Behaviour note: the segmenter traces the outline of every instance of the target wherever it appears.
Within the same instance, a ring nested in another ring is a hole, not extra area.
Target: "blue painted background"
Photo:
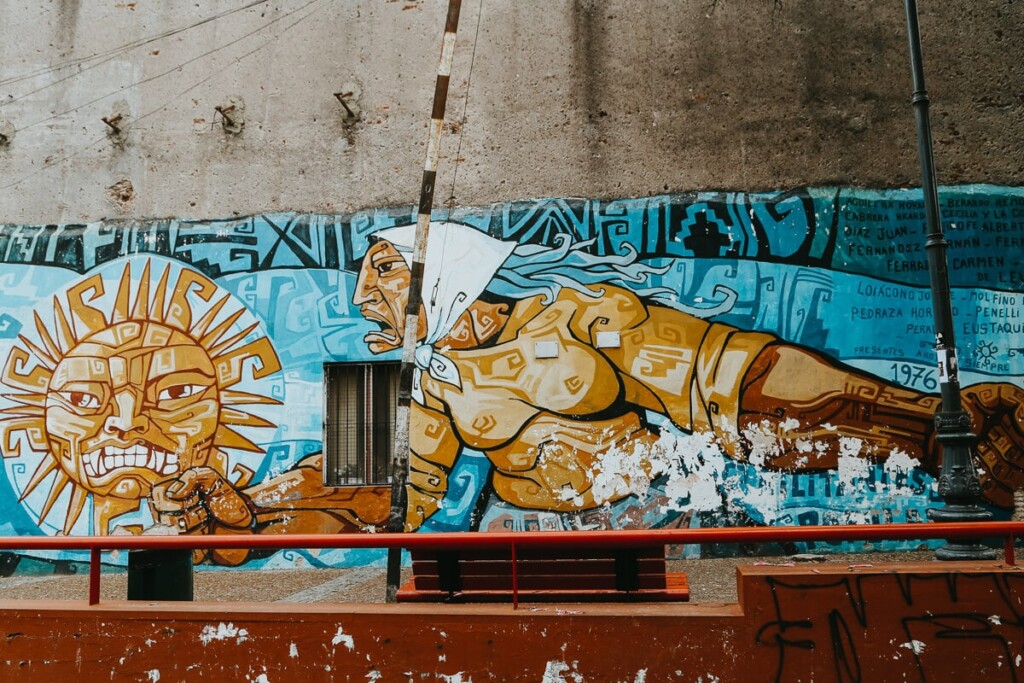
[[[714,318],[745,329],[761,330],[816,349],[887,380],[924,392],[937,389],[920,190],[819,189],[766,193],[699,193],[613,201],[554,199],[518,201],[435,216],[465,222],[502,239],[551,245],[561,233],[594,240],[594,253],[619,254],[626,242],[651,264],[672,266],[654,282],[673,288],[688,306],[710,308],[720,302],[723,285],[739,295],[731,310]],[[357,271],[370,232],[415,220],[413,207],[362,211],[350,215],[272,214],[225,220],[154,220],[120,225],[0,226],[0,357],[6,357],[23,325],[57,293],[90,272],[118,270],[124,260],[152,256],[201,271],[247,306],[275,347],[284,369],[266,384],[284,405],[259,411],[279,426],[253,433],[266,455],[229,454],[256,471],[256,481],[285,470],[304,456],[322,449],[323,362],[371,360],[361,337],[372,328],[350,303]],[[915,470],[897,481],[879,465],[852,487],[835,473],[766,475],[749,464],[728,462],[721,476],[751,496],[739,496],[727,510],[664,510],[650,500],[634,499],[577,516],[527,512],[493,500],[485,506],[480,528],[530,529],[753,523],[824,524],[857,521],[919,521],[936,501],[931,477]],[[964,186],[941,189],[963,385],[994,380],[1024,383],[1024,187]],[[470,452],[459,460],[444,508],[427,523],[426,531],[467,529],[489,469],[485,457]],[[55,534],[56,526],[37,524],[38,501],[17,501],[32,467],[22,458],[7,458],[0,474],[0,534]],[[375,559],[373,554],[338,551],[318,553],[283,553],[257,564],[273,566],[360,564]],[[61,561],[75,557],[57,553],[38,555]],[[74,532],[89,533],[83,520]]]

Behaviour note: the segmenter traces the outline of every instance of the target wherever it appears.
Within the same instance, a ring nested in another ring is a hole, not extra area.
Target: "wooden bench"
[[[517,549],[515,580],[519,602],[611,602],[686,601],[690,597],[685,573],[667,573],[663,546],[630,549]],[[513,602],[513,576],[511,552],[507,549],[432,551],[412,550],[413,578],[397,592],[399,602]]]

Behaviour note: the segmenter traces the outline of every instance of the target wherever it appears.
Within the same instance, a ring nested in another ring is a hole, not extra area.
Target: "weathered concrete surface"
[[[416,202],[444,5],[441,0],[271,1],[200,25],[200,21],[244,4],[104,2],[0,0],[0,131],[14,132],[0,149],[0,222],[49,223],[144,217],[219,217],[283,209],[329,212]],[[810,0],[487,0],[483,6],[455,195],[462,206],[537,196],[625,197],[695,189],[755,189],[830,184],[897,187],[918,182],[902,2],[851,1],[824,4]],[[940,182],[1024,183],[1024,94],[1024,6],[1010,0],[953,0],[921,3],[926,72],[932,97],[938,172]],[[477,3],[465,1],[449,111],[453,123],[462,116],[477,19]],[[447,136],[436,199],[449,197],[458,137]],[[245,108],[242,133],[225,132],[215,106]],[[350,88],[362,121],[350,127],[333,92]],[[102,122],[121,114],[117,133]]]
[[[743,681],[886,681],[1017,680],[1022,662],[1024,575],[1018,568],[995,564],[930,562],[854,567],[741,567],[739,604],[539,605],[512,610],[510,606],[438,605],[333,605],[110,602],[91,608],[80,603],[0,600],[0,680],[289,681],[523,681],[553,683],[568,681]]]

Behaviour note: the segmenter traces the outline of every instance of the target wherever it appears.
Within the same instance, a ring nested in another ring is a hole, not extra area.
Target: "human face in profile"
[[[408,300],[411,277],[411,272],[405,260],[392,243],[381,239],[371,246],[363,258],[353,297],[353,304],[359,306],[361,315],[367,320],[377,324],[379,328],[366,334],[364,340],[372,353],[379,354],[401,347],[404,339],[405,311]]]

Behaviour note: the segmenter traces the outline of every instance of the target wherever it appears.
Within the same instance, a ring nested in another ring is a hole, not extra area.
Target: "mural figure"
[[[636,261],[633,251],[607,258],[587,254],[588,243],[563,239],[555,248],[501,241],[463,224],[434,223],[430,232],[415,382],[407,529],[416,529],[437,510],[448,488],[448,476],[464,447],[484,453],[491,463],[494,495],[520,508],[567,512],[588,510],[629,496],[636,479],[649,480],[663,472],[669,454],[649,414],[662,415],[682,432],[710,434],[725,455],[766,468],[811,471],[835,468],[841,457],[853,455],[877,462],[901,453],[934,475],[940,467],[933,421],[939,397],[905,389],[770,335],[712,322],[675,300],[673,291],[653,285],[660,270]],[[214,468],[187,471],[155,489],[166,522],[194,534],[248,526],[264,533],[350,530],[384,525],[388,514],[388,492],[384,487],[323,488],[320,455],[313,455],[284,474],[249,488],[230,486]],[[963,390],[964,404],[982,438],[977,448],[983,493],[988,502],[1009,508],[1013,491],[1024,483],[1024,390],[1008,383],[978,384]],[[352,302],[378,328],[363,339],[374,355],[401,347],[413,225],[379,231],[363,258]],[[214,492],[226,502],[218,509],[203,503]]]
[[[41,524],[66,489],[71,491],[61,530],[68,535],[80,517],[90,494],[94,504],[93,533],[108,534],[118,516],[137,509],[159,481],[208,476],[227,482],[226,448],[260,452],[260,448],[232,427],[273,427],[271,423],[239,408],[248,404],[275,404],[278,400],[233,389],[250,374],[257,379],[280,371],[277,355],[264,335],[245,343],[259,323],[236,327],[245,310],[225,311],[231,297],[202,275],[183,268],[172,283],[170,264],[153,284],[147,260],[134,289],[130,263],[124,266],[109,312],[98,302],[106,294],[103,276],[96,273],[68,289],[65,304],[55,295],[52,305],[53,325],[47,325],[37,311],[34,321],[38,344],[22,334],[6,361],[0,381],[18,392],[4,395],[17,405],[4,411],[10,416],[0,424],[3,457],[19,457],[22,443],[44,456],[21,494],[22,501],[49,479],[49,493],[38,517]],[[220,498],[210,490],[206,501],[221,519],[232,519],[234,498]],[[234,468],[235,485],[246,485],[253,472]],[[194,321],[193,298],[210,304],[205,313]]]

